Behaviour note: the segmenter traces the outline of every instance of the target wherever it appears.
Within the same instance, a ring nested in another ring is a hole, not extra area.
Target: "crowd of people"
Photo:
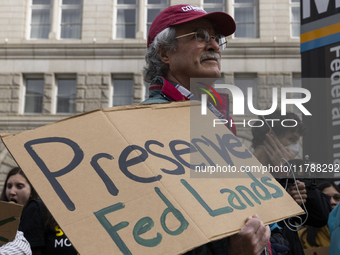
[[[147,40],[146,65],[144,69],[144,80],[151,83],[149,97],[143,104],[164,103],[174,101],[190,100],[192,96],[190,89],[190,78],[220,78],[221,55],[227,44],[226,37],[234,33],[236,28],[233,18],[222,12],[207,13],[200,8],[187,5],[174,5],[163,10],[155,19],[150,28]],[[301,226],[299,232],[291,227],[284,221],[266,226],[257,215],[251,215],[245,219],[245,223],[240,232],[229,237],[200,246],[186,253],[194,255],[203,254],[258,255],[262,254],[293,255],[302,255],[304,248],[328,246],[335,252],[339,244],[332,244],[332,240],[339,236],[338,228],[339,224],[339,208],[340,194],[337,186],[330,183],[323,183],[317,184],[310,180],[298,179],[288,183],[287,178],[278,175],[277,178],[287,190],[291,197],[309,213],[307,218],[302,217],[300,225],[295,218],[291,219]],[[0,200],[20,204],[24,206],[17,235],[14,241],[0,247],[0,254],[15,254],[51,255],[55,254],[72,255],[78,253],[58,225],[21,169],[17,167],[9,172],[5,181],[1,195]],[[254,155],[263,165],[282,166],[295,158],[298,153],[298,144],[300,137],[304,135],[306,129],[296,114],[288,113],[288,118],[296,120],[297,126],[293,128],[284,128],[279,125],[271,125],[267,123],[260,128],[252,128],[253,136],[252,145],[254,149]],[[281,112],[277,111],[267,118],[274,119],[282,119]],[[217,115],[222,114],[210,104],[209,108]],[[265,120],[261,115],[258,119]]]

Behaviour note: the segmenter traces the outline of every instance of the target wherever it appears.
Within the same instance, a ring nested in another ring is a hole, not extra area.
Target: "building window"
[[[117,0],[116,11],[115,38],[118,39],[133,39],[137,38],[138,33],[138,38],[147,37],[142,35],[147,35],[150,27],[156,16],[163,10],[169,6],[169,0],[146,0],[142,2],[146,4],[143,4],[140,1],[134,0]],[[137,22],[141,20],[145,20],[142,25]]]
[[[81,37],[82,12],[82,0],[62,0],[61,11],[60,35],[60,38],[67,39],[80,39]]]
[[[291,33],[291,37],[294,38],[300,37],[300,0],[290,0],[290,15]]]
[[[42,79],[26,79],[25,94],[25,101],[24,112],[27,113],[42,113],[43,105],[43,98],[44,84],[44,80]]]
[[[147,0],[147,22],[146,26],[148,27],[146,29],[147,33],[145,34],[148,34],[150,26],[158,14],[162,11],[169,6],[168,0]]]
[[[224,0],[204,0],[203,3],[203,8],[206,12],[210,13],[211,12],[221,11],[224,12],[225,10],[225,5]]]
[[[136,30],[137,12],[138,8],[136,0],[117,0],[117,13],[116,34],[116,38],[135,38],[136,36]]]
[[[33,39],[47,39],[49,35],[51,24],[52,5],[51,0],[32,0],[31,13],[31,29],[30,38]]]
[[[76,89],[76,79],[58,79],[57,82],[57,113],[75,113],[75,109]]]
[[[234,35],[235,38],[256,38],[257,36],[257,3],[256,5],[257,0],[234,0],[234,17],[236,24],[237,29]]]
[[[133,104],[133,84],[134,84],[132,79],[114,79],[113,82],[113,88],[112,105],[114,106],[129,105]]]
[[[244,108],[245,114],[249,114],[248,115],[252,114],[249,109],[248,106],[248,89],[249,87],[253,89],[252,90],[253,94],[252,93],[253,106],[256,110],[257,108],[257,93],[256,78],[254,77],[250,77],[253,75],[249,74],[244,74],[246,75],[239,74],[241,75],[235,75],[234,81],[235,85],[235,86],[239,87],[242,91],[244,96]]]
[[[31,0],[30,30],[29,37],[31,39],[48,39],[51,31],[53,35],[57,35],[56,37],[63,39],[81,39],[82,19],[82,0]],[[53,8],[60,8],[57,10],[53,10]],[[57,14],[58,15],[52,15],[52,13]],[[60,4],[60,7],[57,5]]]

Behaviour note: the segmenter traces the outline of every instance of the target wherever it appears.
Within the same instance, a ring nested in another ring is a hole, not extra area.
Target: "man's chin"
[[[219,79],[221,76],[221,74],[219,70],[212,70],[208,72],[206,72],[200,77],[205,78],[212,78]]]
[[[209,78],[220,78],[221,75],[219,66],[216,64],[209,64],[211,65],[207,65],[204,69],[202,73],[204,73],[205,76],[202,77]],[[203,66],[204,68],[204,65]]]

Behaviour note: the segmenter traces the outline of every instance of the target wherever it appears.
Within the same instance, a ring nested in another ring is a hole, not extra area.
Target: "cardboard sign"
[[[261,165],[230,131],[224,126],[219,127],[210,134],[205,134],[203,139],[208,139],[211,146],[202,140],[198,150],[198,145],[203,136],[190,139],[190,108],[189,103],[178,102],[169,104],[142,105],[108,108],[91,112],[39,128],[14,135],[2,135],[3,142],[19,165],[23,170],[60,226],[81,255],[104,254],[176,254],[183,253],[205,243],[225,237],[238,232],[244,224],[246,217],[257,213],[266,225],[304,212],[269,174],[242,173],[242,178],[190,178],[191,166],[190,157],[203,151],[215,154],[206,162],[204,157],[199,157],[207,166],[212,159],[215,164],[227,166],[226,162],[221,155],[228,156],[228,162],[239,168],[243,165]]]
[[[328,255],[329,247],[329,246],[325,247],[319,247],[315,248],[305,249],[304,250],[305,255]]]
[[[13,203],[11,203],[0,201],[0,246],[1,246],[9,242],[13,241],[16,235],[18,228],[20,220],[20,218],[23,206]]]

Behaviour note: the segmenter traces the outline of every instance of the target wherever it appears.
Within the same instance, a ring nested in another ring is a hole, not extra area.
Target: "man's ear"
[[[170,59],[169,61],[168,51],[163,48],[160,48],[158,51],[158,55],[161,61],[166,64],[169,64]]]

